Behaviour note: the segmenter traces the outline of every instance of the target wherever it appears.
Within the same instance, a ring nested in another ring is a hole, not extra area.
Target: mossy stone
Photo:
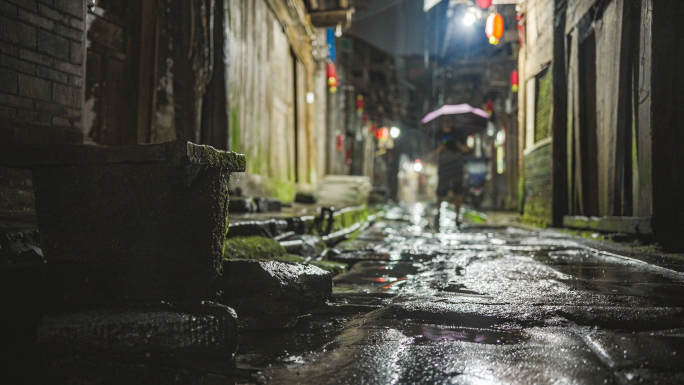
[[[249,260],[260,260],[275,259],[278,257],[283,257],[287,255],[286,250],[276,241],[270,238],[255,236],[242,237],[238,236],[227,239],[224,243],[223,252],[224,260],[246,259]]]

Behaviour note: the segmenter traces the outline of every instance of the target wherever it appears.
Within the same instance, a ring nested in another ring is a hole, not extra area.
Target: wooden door
[[[137,142],[137,119],[139,53],[137,52],[140,14],[139,10],[140,2],[133,0],[89,0],[87,18],[87,35],[88,43],[86,69],[86,91],[85,132],[86,142],[93,142],[100,145],[117,145]]]

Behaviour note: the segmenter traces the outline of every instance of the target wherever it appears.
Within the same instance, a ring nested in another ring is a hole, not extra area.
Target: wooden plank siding
[[[599,210],[599,216],[610,216],[614,214],[615,208],[615,201],[616,151],[618,116],[619,75],[622,70],[619,61],[621,46],[617,43],[621,37],[622,8],[623,2],[616,0],[609,3],[604,10],[602,18],[596,21],[595,27],[597,38],[597,81],[602,85],[597,88],[598,109],[597,107],[598,139],[600,145],[598,150]]]
[[[652,165],[651,118],[652,103],[651,92],[652,50],[651,46],[652,35],[651,31],[653,22],[651,8],[651,0],[643,0],[641,5],[639,51],[644,60],[639,60],[637,72],[639,81],[635,83],[635,93],[637,121],[637,132],[636,139],[638,171],[637,192],[634,197],[635,207],[635,215],[641,217],[651,216],[653,210],[652,177]]]
[[[643,157],[639,157],[640,139],[644,134],[639,128],[636,90],[634,85],[638,82],[638,63],[639,46],[633,43],[640,35],[638,24],[639,10],[623,0],[614,0],[604,4],[604,8],[588,7],[585,1],[576,2],[577,9],[569,8],[566,21],[575,21],[575,26],[566,28],[566,40],[570,45],[567,51],[568,75],[568,144],[567,149],[568,171],[569,215],[626,216],[648,216],[648,210],[639,210],[639,206],[648,206],[648,193],[644,194],[645,202],[641,202]],[[649,172],[644,170],[644,181],[648,181]],[[579,11],[588,12],[580,16]]]
[[[561,36],[555,36],[552,42],[542,40],[540,32],[550,1],[526,0],[521,3],[526,29],[526,46],[521,52],[519,65],[521,73],[520,104],[528,107],[519,109],[520,145],[524,146],[525,216],[541,218],[550,216],[543,208],[552,200],[554,226],[559,213],[565,215],[562,225],[591,229],[653,234],[665,249],[684,250],[684,205],[681,200],[684,193],[684,151],[680,151],[684,139],[684,116],[683,101],[684,76],[675,64],[682,62],[683,53],[673,45],[684,30],[679,18],[684,9],[684,2],[663,0],[556,0],[554,27],[558,34],[562,24]],[[535,77],[548,59],[549,45],[554,49],[552,68],[558,69],[558,63],[567,66],[563,71],[554,71],[554,86],[563,85],[563,96],[554,91],[554,112],[563,107],[564,118],[555,113],[552,141],[535,143],[535,121],[530,115],[536,114],[535,93],[525,88],[536,86]],[[552,190],[543,192],[550,166]],[[563,207],[556,205],[559,195],[568,195]],[[553,151],[547,156],[549,143]]]
[[[228,35],[230,49],[228,82],[230,99],[230,136],[231,150],[247,155],[247,172],[235,180],[247,194],[274,196],[286,201],[292,200],[297,183],[309,184],[315,181],[317,166],[313,141],[314,108],[306,103],[306,94],[313,90],[313,74],[316,70],[311,52],[309,27],[300,25],[297,8],[291,9],[288,4],[302,2],[292,1],[258,0],[252,1],[228,0]]]

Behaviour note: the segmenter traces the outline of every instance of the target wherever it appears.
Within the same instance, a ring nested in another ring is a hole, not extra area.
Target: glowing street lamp
[[[470,26],[475,22],[477,17],[476,16],[475,14],[469,11],[469,12],[466,13],[464,17],[463,22],[465,25]]]
[[[391,137],[393,138],[397,138],[400,135],[401,131],[398,127],[391,127],[390,132],[389,132]]]
[[[414,164],[414,168],[413,166],[415,172],[420,172],[422,169],[422,165],[420,160],[418,159],[417,159]]]

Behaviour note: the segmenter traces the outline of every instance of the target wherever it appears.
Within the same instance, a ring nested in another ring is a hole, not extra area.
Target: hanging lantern
[[[488,9],[490,8],[492,4],[492,0],[477,0],[476,3],[478,7],[484,10]]]
[[[493,113],[493,101],[489,100],[487,100],[485,104],[485,112],[489,115],[491,116]]]
[[[516,92],[517,94],[519,87],[519,75],[517,70],[513,70],[511,74],[511,86],[512,92]]]
[[[491,13],[487,19],[486,24],[486,34],[489,39],[490,44],[494,45],[498,44],[499,40],[502,37],[504,28],[503,19],[498,13]]]
[[[384,140],[388,139],[389,135],[389,130],[387,127],[383,127],[379,129],[378,129],[376,133],[376,138],[379,140]]]
[[[344,145],[344,135],[340,134],[336,136],[336,145],[337,151],[341,153],[343,151]]]
[[[362,114],[364,110],[364,102],[362,94],[357,96],[356,104],[357,112],[360,114]]]
[[[517,27],[519,39],[519,47],[522,48],[525,40],[525,18],[524,14],[518,14],[516,17],[517,23]]]
[[[327,64],[326,73],[327,71],[327,79],[330,93],[334,93],[337,91],[338,83],[338,78],[335,64],[331,62]]]

